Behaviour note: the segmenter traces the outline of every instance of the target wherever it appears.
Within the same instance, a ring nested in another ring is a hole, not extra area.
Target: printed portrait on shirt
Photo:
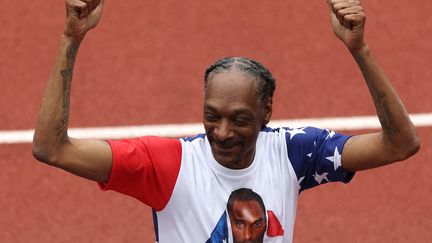
[[[228,200],[227,207],[233,238],[233,243],[262,243],[267,227],[266,209],[262,199],[259,195],[250,189],[242,188],[232,192]]]
[[[272,210],[266,210],[262,197],[251,189],[247,188],[243,188],[235,190],[231,193],[227,201],[226,210],[223,212],[206,243],[257,243],[266,242],[274,237],[279,237],[284,235],[284,230],[278,218]]]

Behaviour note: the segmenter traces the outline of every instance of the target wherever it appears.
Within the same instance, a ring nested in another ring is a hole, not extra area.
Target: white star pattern
[[[325,158],[333,162],[334,164],[334,170],[336,171],[339,166],[340,168],[341,164],[341,153],[340,155],[337,147],[336,147],[334,151],[334,155],[332,156],[327,157]]]
[[[324,139],[327,140],[329,138],[333,137],[335,134],[335,132],[330,130],[327,130],[326,128],[326,130],[328,133],[327,137]]]
[[[312,154],[313,153],[310,153],[306,155],[307,157],[311,158]]]
[[[318,184],[321,184],[322,181],[325,180],[329,181],[327,177],[328,173],[324,172],[324,173],[320,175],[319,175],[316,171],[314,176],[313,174],[313,176],[316,182],[317,180]]]
[[[307,133],[302,130],[305,128],[295,128],[293,129],[288,131],[290,134],[290,141],[295,135],[300,134],[305,134]]]
[[[298,182],[300,185],[303,180],[304,180],[305,176],[304,176],[300,178]]]
[[[221,242],[226,243],[226,239],[222,239],[224,240]]]

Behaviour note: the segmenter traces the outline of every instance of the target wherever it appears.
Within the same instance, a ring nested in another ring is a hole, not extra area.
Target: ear
[[[272,97],[270,97],[267,102],[264,106],[263,123],[261,124],[266,125],[269,123],[269,122],[271,118],[272,112]]]

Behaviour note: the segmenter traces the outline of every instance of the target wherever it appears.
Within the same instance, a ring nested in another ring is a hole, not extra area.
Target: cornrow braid
[[[259,82],[257,93],[260,102],[264,104],[273,96],[274,91],[276,87],[276,81],[268,69],[258,62],[248,58],[244,57],[227,57],[217,61],[206,69],[204,77],[205,84],[204,85],[206,93],[207,87],[208,82],[214,74],[223,72],[227,72],[232,70],[236,70],[247,73],[257,79]]]

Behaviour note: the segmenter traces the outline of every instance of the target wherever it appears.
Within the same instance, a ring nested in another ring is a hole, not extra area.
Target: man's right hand
[[[85,34],[91,29],[95,27],[98,23],[102,14],[104,2],[104,0],[66,0],[66,14],[67,12],[66,27],[63,34],[74,39],[80,40],[84,38]]]

